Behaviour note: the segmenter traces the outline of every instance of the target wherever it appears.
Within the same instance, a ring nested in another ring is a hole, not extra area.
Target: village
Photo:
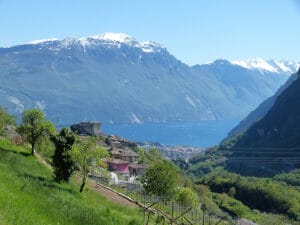
[[[104,134],[101,130],[101,122],[88,122],[80,122],[80,123],[71,125],[71,130],[81,136],[97,136],[101,137],[99,144],[107,150],[110,155],[110,159],[104,159],[108,166],[108,170],[111,172],[117,173],[122,176],[129,180],[130,177],[134,178],[143,176],[148,165],[145,163],[139,163],[139,155],[136,150],[139,146],[147,151],[152,148],[155,148],[162,152],[163,156],[168,159],[173,160],[183,160],[187,162],[195,155],[205,151],[204,148],[185,146],[167,146],[156,143],[136,143],[123,138],[121,138],[115,135],[110,135]]]
[[[139,163],[139,155],[136,151],[138,145],[135,143],[122,138],[118,137],[114,135],[107,135],[101,132],[101,123],[97,122],[79,122],[81,123],[71,125],[71,130],[76,133],[80,136],[96,136],[100,137],[98,144],[108,151],[110,155],[110,159],[103,159],[103,161],[107,163],[108,169],[111,173],[110,178],[115,183],[120,183],[116,177],[116,173],[123,177],[127,181],[134,181],[138,177],[142,177],[144,174],[148,166],[146,163]]]
[[[205,148],[196,147],[186,146],[168,146],[155,143],[138,143],[140,144],[138,145],[147,150],[147,149],[156,148],[160,150],[163,154],[165,158],[172,160],[179,160],[177,159],[183,160],[187,162],[194,156],[200,153],[204,153],[205,149]]]

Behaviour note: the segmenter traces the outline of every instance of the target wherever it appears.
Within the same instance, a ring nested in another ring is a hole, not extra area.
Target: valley
[[[300,225],[300,72],[299,37],[300,5],[297,1],[249,0],[241,1],[215,0],[209,1],[177,0],[167,1],[153,0],[149,2],[136,0],[88,1],[35,1],[0,0],[1,33],[0,38],[0,225]]]

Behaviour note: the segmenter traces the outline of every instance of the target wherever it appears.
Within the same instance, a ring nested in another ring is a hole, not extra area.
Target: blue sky
[[[80,37],[108,32],[126,33],[134,37],[139,41],[151,40],[166,46],[170,52],[182,61],[190,65],[208,62],[218,58],[235,59],[245,59],[259,57],[266,59],[287,59],[300,61],[299,49],[300,25],[300,0],[153,0],[149,1],[143,0],[6,0],[0,0],[0,46],[10,46],[24,43],[34,40],[54,37],[58,38],[71,37]]]

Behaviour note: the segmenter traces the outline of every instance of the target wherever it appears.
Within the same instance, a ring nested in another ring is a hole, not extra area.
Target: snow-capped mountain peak
[[[255,59],[251,59],[242,61],[233,61],[230,63],[235,64],[241,66],[248,69],[254,69],[263,71],[276,72],[277,72],[276,68],[275,68],[272,66],[266,61],[260,58],[253,58]]]
[[[140,45],[139,44],[132,36],[122,33],[103,33],[105,34],[94,35],[85,37],[78,39],[80,43],[84,46],[93,46],[102,45],[111,46],[115,46],[120,47],[122,43],[123,44],[133,47],[137,47]]]
[[[134,38],[132,36],[122,33],[104,33],[104,34],[89,36],[86,38],[94,39],[110,41],[124,43],[129,43],[136,42]]]
[[[300,64],[294,61],[286,61],[268,60],[264,60],[260,58],[253,58],[255,59],[243,60],[239,60],[231,61],[232,64],[238,65],[245,68],[253,70],[258,70],[263,73],[263,72],[282,73],[291,73],[295,72],[299,68]]]
[[[128,34],[120,33],[105,33],[103,34],[87,36],[82,38],[77,39],[71,37],[60,40],[56,38],[47,39],[31,41],[27,44],[34,44],[43,45],[48,47],[52,42],[56,42],[54,44],[59,46],[55,48],[50,47],[50,49],[56,50],[56,51],[60,48],[67,48],[71,45],[79,45],[83,46],[84,51],[87,51],[88,47],[92,47],[93,48],[99,46],[115,47],[119,48],[123,45],[127,45],[135,48],[139,48],[146,53],[150,53],[161,52],[162,49],[166,48],[157,43],[150,41],[139,42],[134,38]]]
[[[137,42],[136,39],[129,35],[122,33],[105,33],[103,34],[90,36],[83,38],[79,39],[82,44],[85,45],[91,45],[97,43],[98,45],[98,41],[103,42],[107,45],[107,44],[116,46],[120,46],[120,44],[125,44],[130,46],[139,48],[144,52],[148,53],[161,51],[164,47],[161,45],[157,43],[151,41]]]

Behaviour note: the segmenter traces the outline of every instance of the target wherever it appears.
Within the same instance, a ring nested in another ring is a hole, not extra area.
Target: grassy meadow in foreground
[[[59,225],[77,225],[95,225],[99,224],[104,225],[127,225],[142,224],[142,213],[135,209],[122,207],[109,202],[103,197],[87,189],[80,195],[78,191],[78,185],[70,184],[59,184],[54,182],[52,176],[52,172],[33,157],[29,155],[29,148],[25,147],[18,147],[11,145],[6,139],[0,139],[0,225],[38,225],[52,224]]]

